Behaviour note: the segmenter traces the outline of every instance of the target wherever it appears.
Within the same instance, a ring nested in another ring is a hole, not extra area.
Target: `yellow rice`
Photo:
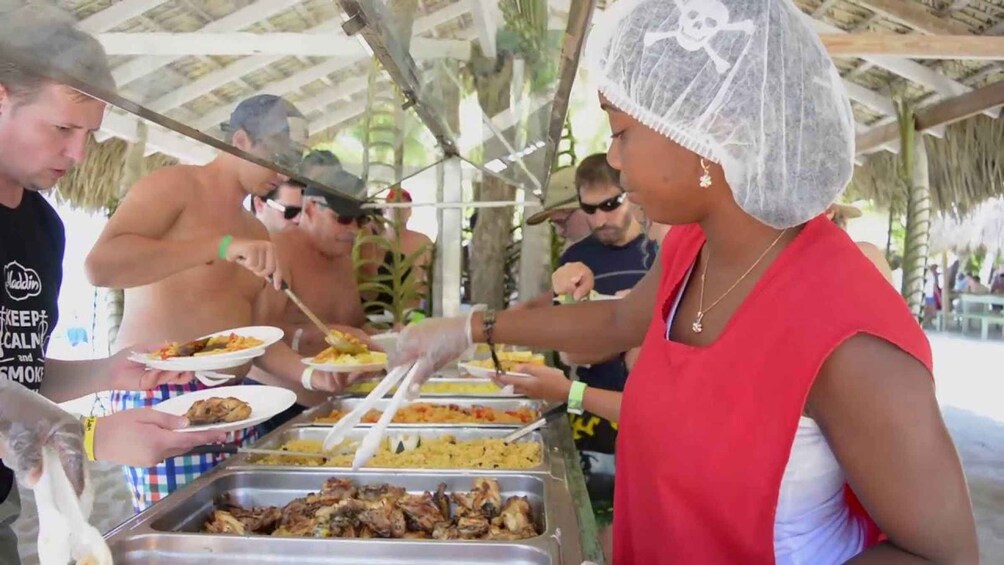
[[[441,469],[529,469],[540,465],[542,454],[540,442],[531,441],[506,444],[500,439],[457,440],[452,436],[446,435],[438,438],[422,438],[419,447],[398,453],[390,452],[390,440],[385,437],[380,448],[367,463],[365,467]],[[265,465],[281,465],[343,467],[351,467],[355,453],[334,455],[326,461],[321,457],[315,458],[272,455],[259,458],[254,462]],[[292,440],[282,445],[280,449],[303,453],[323,453],[321,440]]]

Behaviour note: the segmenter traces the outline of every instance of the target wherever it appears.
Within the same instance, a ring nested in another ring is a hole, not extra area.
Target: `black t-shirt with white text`
[[[11,209],[0,205],[0,263],[3,287],[0,291],[0,379],[15,381],[37,392],[43,380],[47,345],[58,320],[58,299],[62,277],[62,264],[65,246],[65,234],[63,224],[55,211],[39,193],[25,190],[20,206]],[[0,463],[0,501],[5,500],[12,485],[12,473]]]

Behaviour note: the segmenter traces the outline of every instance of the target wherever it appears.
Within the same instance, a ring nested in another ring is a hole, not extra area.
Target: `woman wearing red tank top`
[[[422,357],[438,368],[457,357],[474,342],[507,343],[572,352],[617,352],[643,345],[620,402],[607,391],[560,386],[550,394],[619,421],[614,519],[614,565],[813,563],[977,563],[979,559],[973,514],[960,461],[942,420],[933,389],[931,348],[904,302],[845,234],[822,214],[849,182],[853,167],[854,121],[840,78],[818,38],[790,0],[621,0],[608,8],[588,38],[586,60],[613,130],[608,162],[620,170],[625,190],[653,221],[675,226],[662,244],[662,259],[625,299],[513,312],[470,313],[466,318],[430,320],[402,332],[392,365]]]

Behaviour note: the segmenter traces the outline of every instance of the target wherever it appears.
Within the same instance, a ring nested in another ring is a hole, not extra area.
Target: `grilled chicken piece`
[[[279,537],[313,537],[318,531],[318,519],[301,515],[296,515],[280,526],[272,535]]]
[[[384,483],[365,485],[358,492],[357,497],[361,500],[371,502],[384,499],[388,499],[392,504],[405,495],[407,491],[403,488],[394,486]]]
[[[490,528],[488,533],[484,539],[502,541],[512,541],[524,539],[527,537],[520,534],[511,532],[497,525],[493,524]]]
[[[518,533],[528,530],[535,530],[533,523],[531,507],[527,498],[514,496],[508,498],[505,503],[501,512],[500,517],[506,530],[511,532]]]
[[[388,498],[384,498],[377,501],[368,503],[366,507],[359,515],[359,521],[373,531],[377,537],[388,538],[401,538],[407,530],[404,514],[401,510],[395,507],[393,502]]]
[[[186,357],[193,356],[197,353],[201,352],[205,350],[210,340],[208,337],[201,339],[186,343],[179,346],[176,351],[176,357]]]
[[[227,511],[221,510],[216,510],[211,513],[209,518],[202,528],[206,533],[228,534],[245,535],[249,533],[245,524]]]
[[[324,484],[321,490],[320,494],[328,497],[332,497],[341,500],[356,497],[358,490],[351,479],[330,478]]]
[[[441,522],[435,526],[434,530],[432,535],[433,539],[442,540],[456,540],[461,538],[457,527],[450,522]]]
[[[350,527],[354,528],[360,524],[359,516],[366,508],[366,504],[361,501],[354,499],[346,499],[331,507],[330,518],[333,525],[342,529]]]
[[[435,493],[432,497],[440,512],[443,517],[447,521],[451,519],[451,509],[450,500],[446,493],[446,483],[440,483]]]
[[[409,531],[404,534],[403,539],[432,539],[431,534],[427,532],[423,531]]]
[[[502,502],[498,482],[494,479],[478,477],[475,481],[475,486],[471,493],[473,497],[473,502],[472,507],[476,510],[480,511],[486,518],[491,519],[498,515],[502,506]]]
[[[230,397],[225,398],[217,397],[210,398],[197,401],[187,410],[186,417],[192,425],[205,425],[234,422],[244,420],[251,416],[252,410],[248,404],[236,398]]]
[[[465,516],[457,519],[457,529],[462,539],[476,539],[480,538],[489,532],[490,526],[488,519],[483,516]]]
[[[409,531],[432,533],[437,524],[446,520],[430,493],[426,492],[422,495],[406,495],[397,501],[396,506],[403,511]]]

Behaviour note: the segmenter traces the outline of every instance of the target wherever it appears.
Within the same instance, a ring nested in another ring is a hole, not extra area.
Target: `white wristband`
[[[301,386],[308,391],[314,391],[312,384],[312,376],[314,372],[314,367],[307,367],[303,372],[301,378]]]
[[[487,305],[483,304],[480,304],[473,306],[466,316],[465,330],[465,334],[467,341],[467,348],[474,346],[473,333],[473,316],[475,312],[483,311],[487,310]]]
[[[291,344],[291,348],[295,353],[299,353],[299,347],[300,341],[304,333],[304,331],[301,327],[294,332]]]

